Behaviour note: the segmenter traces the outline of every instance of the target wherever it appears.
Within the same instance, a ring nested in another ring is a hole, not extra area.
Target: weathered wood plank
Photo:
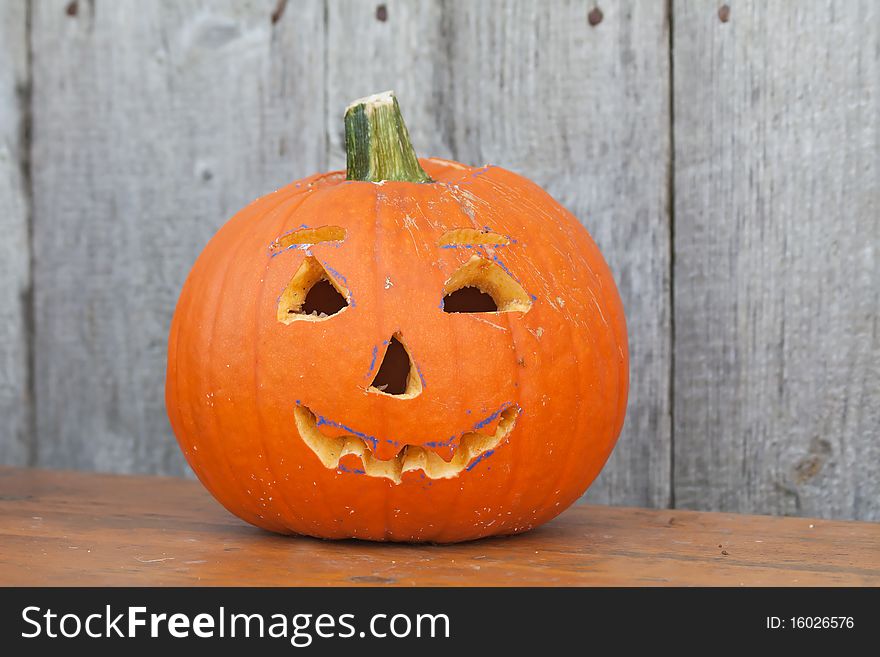
[[[27,34],[27,3],[23,0],[0,3],[0,463],[21,465],[29,462],[32,449],[32,412],[28,370],[29,364],[30,262],[29,231],[28,225],[30,208],[28,170],[28,107],[30,88]]]
[[[596,502],[666,507],[670,499],[670,335],[668,177],[670,167],[668,45],[667,22],[663,3],[624,2],[602,3],[603,19],[592,26],[587,16],[593,8],[589,3],[568,0],[551,3],[528,2],[454,2],[443,5],[443,31],[446,45],[439,68],[449,80],[441,95],[448,116],[442,141],[456,158],[471,164],[495,163],[534,179],[579,217],[595,238],[614,272],[627,313],[631,361],[631,390],[626,424],[617,448],[585,499]]]
[[[208,238],[231,214],[253,198],[324,166],[324,3],[292,3],[281,13],[275,0],[255,2],[78,2],[72,12],[66,0],[34,3],[34,217],[36,305],[36,387],[40,465],[178,474],[186,469],[165,417],[163,388],[168,327],[178,292],[190,266]]]
[[[732,3],[727,22],[720,20],[717,3],[678,0],[674,3],[675,157],[675,403],[675,502],[680,507],[880,520],[880,345],[877,310],[880,306],[880,75],[880,7],[876,2]]]

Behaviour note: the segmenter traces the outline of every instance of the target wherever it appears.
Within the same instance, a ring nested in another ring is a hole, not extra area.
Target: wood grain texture
[[[29,240],[28,111],[30,91],[27,19],[27,3],[23,0],[0,3],[0,419],[0,464],[25,464],[29,462],[32,449],[32,411],[29,387],[29,329],[31,270]]]
[[[670,283],[668,177],[670,164],[668,46],[667,22],[663,3],[626,2],[602,3],[603,21],[592,27],[587,19],[591,5],[576,0],[550,3],[518,2],[445,2],[442,16],[447,49],[444,55],[448,81],[441,94],[449,119],[441,125],[442,139],[455,158],[470,164],[496,163],[533,179],[577,216],[593,235],[612,269],[624,302],[630,339],[631,385],[626,423],[615,453],[585,498],[593,502],[666,507],[670,499]]]
[[[880,219],[880,6],[875,2],[826,1],[809,3],[732,2],[728,23],[719,21],[717,3],[674,1],[675,231],[675,503],[679,507],[880,520],[880,340],[878,336]]]
[[[183,473],[186,465],[171,434],[163,405],[167,331],[177,296],[189,268],[208,239],[226,219],[252,199],[324,166],[323,123],[324,108],[323,3],[297,3],[273,18],[276,1],[144,3],[128,0],[121,2],[81,2],[72,16],[65,1],[34,3],[34,233],[36,256],[36,379],[39,464],[101,470]]]
[[[675,511],[658,511],[579,505],[548,524],[526,534],[447,546],[366,543],[277,536],[249,526],[229,515],[195,482],[166,478],[81,474],[0,468],[0,585],[252,585],[256,586],[395,585],[407,586],[606,585],[629,586],[676,585],[880,585],[880,524],[874,524]]]

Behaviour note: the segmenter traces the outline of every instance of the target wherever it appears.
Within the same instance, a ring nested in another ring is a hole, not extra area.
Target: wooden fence
[[[535,179],[578,216],[594,235],[615,273],[625,304],[630,332],[632,390],[626,425],[615,455],[586,497],[595,502],[880,520],[880,43],[880,5],[873,0],[745,1],[421,0],[206,1],[4,0],[0,13],[0,463],[180,475],[187,471],[165,417],[163,389],[167,329],[179,289],[194,258],[214,231],[243,204],[304,174],[342,166],[341,112],[350,99],[388,88],[397,90],[418,152],[477,164],[496,163]]]

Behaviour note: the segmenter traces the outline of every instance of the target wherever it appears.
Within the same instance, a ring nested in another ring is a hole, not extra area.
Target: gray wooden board
[[[273,23],[274,2],[124,2],[79,2],[75,16],[68,15],[66,1],[34,3],[33,31],[34,73],[34,220],[36,303],[36,392],[39,465],[174,474],[185,472],[184,462],[172,436],[163,404],[167,333],[175,301],[188,270],[206,241],[229,216],[254,198],[325,166],[323,3],[294,3]]]
[[[874,0],[797,3],[733,2],[727,23],[719,20],[717,3],[676,1],[674,7],[675,203],[674,490],[677,507],[880,520],[880,344],[878,340],[880,203],[880,6]]]
[[[29,310],[30,306],[29,201],[27,159],[29,84],[27,30],[27,3],[23,0],[11,0],[0,4],[0,463],[18,465],[29,464],[33,444],[31,402],[29,387]]]

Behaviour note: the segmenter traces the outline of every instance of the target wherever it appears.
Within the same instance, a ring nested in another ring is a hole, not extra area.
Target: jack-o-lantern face
[[[503,444],[514,428],[521,407],[511,400],[486,415],[485,403],[480,411],[480,419],[469,418],[466,427],[451,433],[447,430],[431,439],[424,434],[407,435],[405,441],[386,436],[380,437],[354,428],[351,421],[327,418],[298,399],[294,414],[298,434],[327,468],[374,477],[383,477],[399,484],[406,472],[417,472],[430,479],[455,477],[468,470]],[[489,231],[466,227],[445,232],[436,242],[436,248],[480,249],[452,273],[437,292],[442,312],[455,314],[468,313],[491,315],[513,312],[524,313],[532,306],[532,300],[515,278],[499,262],[495,248],[511,245],[512,239]],[[324,226],[319,228],[302,227],[280,237],[270,247],[270,253],[293,248],[306,249],[306,255],[279,299],[277,317],[280,323],[329,321],[350,307],[352,292],[311,253],[316,245],[327,242],[343,243],[348,232],[340,226]],[[373,345],[364,379],[366,392],[408,402],[422,394],[427,385],[420,367],[408,348],[402,330],[397,330],[379,345]],[[341,461],[351,454],[359,459],[352,468],[346,468]],[[390,272],[383,281],[383,293],[395,285]],[[435,302],[429,309],[429,314],[437,314]],[[414,260],[418,263],[418,253],[410,253]]]
[[[621,305],[611,275],[596,246],[574,218],[534,184],[499,167],[470,168],[454,162],[432,159],[420,161],[431,182],[361,182],[333,172],[297,182],[249,205],[217,233],[198,260],[182,292],[172,327],[169,352],[168,411],[190,465],[210,491],[235,514],[265,529],[330,537],[450,541],[524,530],[557,515],[586,489],[608,457],[622,425],[627,391],[626,335]]]

